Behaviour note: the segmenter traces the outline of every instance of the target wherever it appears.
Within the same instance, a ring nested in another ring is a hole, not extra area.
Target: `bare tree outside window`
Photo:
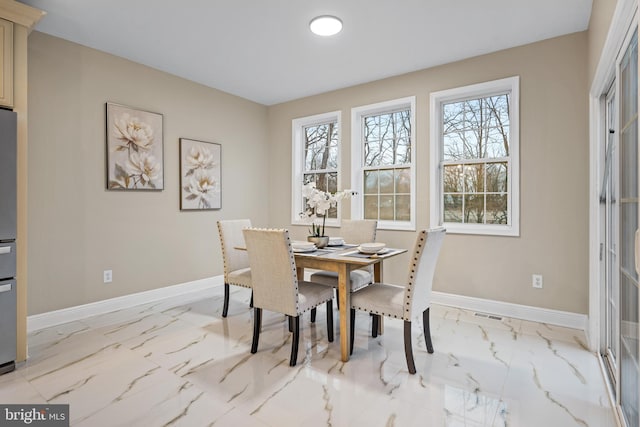
[[[395,221],[411,221],[411,113],[409,109],[401,110],[363,117],[364,169],[363,173],[364,191],[364,218]]]
[[[327,192],[334,193],[338,191],[338,126],[336,121],[304,127],[304,162],[303,185],[315,181],[317,189]],[[337,207],[332,207],[327,214],[327,218],[337,218]],[[306,203],[306,199],[302,200],[301,212],[305,210]]]
[[[510,152],[509,135],[509,119],[510,97],[508,93],[442,104],[443,172],[444,222],[490,224],[508,224],[508,187],[507,182]]]

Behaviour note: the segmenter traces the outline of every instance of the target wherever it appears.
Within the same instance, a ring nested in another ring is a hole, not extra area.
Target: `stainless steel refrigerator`
[[[16,242],[17,166],[17,115],[12,111],[0,109],[0,375],[15,369],[16,349],[16,264]]]

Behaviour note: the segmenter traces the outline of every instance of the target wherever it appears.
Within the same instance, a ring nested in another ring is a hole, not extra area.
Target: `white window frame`
[[[364,211],[363,164],[364,158],[364,147],[362,143],[364,131],[363,119],[367,116],[395,111],[408,108],[410,110],[411,130],[410,136],[411,140],[411,161],[409,165],[411,180],[410,207],[410,221],[400,221],[378,220],[377,229],[416,231],[416,173],[415,169],[416,159],[416,127],[415,114],[416,100],[415,96],[408,97],[357,107],[351,109],[351,176],[352,188],[359,194],[352,199],[351,210],[352,219],[364,219]]]
[[[341,166],[342,143],[341,138],[342,132],[341,111],[335,111],[299,118],[292,120],[292,192],[291,221],[292,225],[309,225],[311,220],[300,217],[303,200],[302,191],[305,159],[303,130],[305,127],[327,123],[335,120],[337,124],[338,142],[337,177],[338,190],[341,190],[341,174],[340,170]],[[337,210],[337,218],[327,218],[325,225],[332,227],[339,227],[341,215],[341,203],[338,201]]]
[[[430,223],[431,227],[445,226],[449,233],[507,236],[520,236],[519,190],[519,76],[506,78],[442,91],[430,93],[430,102]],[[508,196],[507,206],[508,212],[508,220],[506,225],[498,224],[464,224],[443,222],[444,201],[443,196],[443,171],[442,104],[447,103],[501,94],[510,93],[510,116],[509,120],[510,132],[510,154],[508,158],[507,188]]]

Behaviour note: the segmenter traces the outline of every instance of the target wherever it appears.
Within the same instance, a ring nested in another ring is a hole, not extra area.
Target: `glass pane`
[[[443,160],[455,160],[505,157],[509,155],[509,110],[510,94],[503,94],[482,98],[472,99],[450,103],[443,105]]]
[[[336,193],[338,190],[337,186],[338,188],[337,180],[338,176],[337,172],[326,173],[327,184],[327,188],[330,193]]]
[[[378,171],[364,171],[364,194],[378,194]]]
[[[638,229],[638,203],[626,203],[622,202],[619,207],[620,211],[620,232],[622,237],[620,243],[620,270],[632,278],[637,281],[638,277],[635,268],[635,242],[634,238],[636,229]]]
[[[638,154],[637,116],[622,132],[620,136],[620,166],[622,170],[627,171],[621,176],[620,185],[621,199],[637,197],[638,191],[638,181],[637,168],[633,167],[637,164]]]
[[[472,194],[464,196],[464,223],[484,223],[484,195],[477,195]]]
[[[487,131],[487,138],[486,140],[487,148],[485,157],[490,158],[496,158],[507,157],[509,154],[509,126],[504,126],[500,127],[490,128]]]
[[[375,116],[364,117],[364,128],[365,140],[368,141],[380,140],[380,136],[379,117]]]
[[[394,195],[380,195],[379,219],[384,220],[395,220],[394,209]]]
[[[444,199],[444,222],[449,222],[462,223],[462,195],[457,195],[445,194]]]
[[[395,177],[395,193],[410,193],[411,186],[411,182],[410,169],[407,168],[403,169],[395,169],[394,173]]]
[[[374,196],[364,195],[364,219],[378,219],[378,195],[372,195]]]
[[[379,188],[380,193],[394,193],[394,185],[393,170],[380,170],[379,173]]]
[[[443,136],[444,145],[443,143],[443,158],[445,161],[450,160],[460,160],[464,158],[463,154],[464,138],[462,138],[460,134],[456,133],[446,133]]]
[[[638,347],[638,278],[634,266],[634,235],[638,225],[638,190],[637,186],[638,172],[637,153],[638,139],[637,131],[638,121],[638,107],[637,100],[638,80],[637,31],[624,55],[620,68],[620,81],[621,127],[619,160],[620,166],[620,199],[619,203],[620,217],[619,273],[620,293],[619,309],[620,315],[620,346],[619,350],[620,366],[620,403],[627,425],[640,425],[638,392],[640,373]]]
[[[330,175],[325,173],[321,173],[315,175],[316,188],[321,191],[330,191],[329,188],[329,182],[328,175]]]
[[[486,192],[507,192],[507,163],[488,163],[486,166]]]
[[[484,164],[477,164],[475,165],[466,165],[464,168],[464,174],[465,192],[473,193],[480,192],[484,191]]]
[[[444,181],[444,193],[458,193],[463,191],[463,165],[445,165],[444,168],[444,173],[443,177]]]
[[[621,406],[627,422],[628,426],[637,426],[640,421],[638,413],[638,355],[638,289],[635,283],[625,276],[621,274],[620,305],[620,312],[621,316],[620,329],[620,390]]]
[[[365,117],[363,121],[364,133],[364,166],[389,166],[397,164],[405,164],[411,162],[411,136],[410,110],[403,110],[403,111],[391,113],[386,113],[374,116]]]
[[[637,93],[638,87],[637,75],[638,75],[637,65],[638,61],[637,52],[637,32],[636,32],[624,56],[620,65],[620,74],[621,94],[630,94]],[[638,100],[636,96],[621,96],[621,119],[620,123],[622,128],[625,128],[627,123],[631,120],[638,110],[637,105]]]
[[[406,195],[399,195],[395,196],[395,200],[396,218],[394,218],[398,221],[410,221],[410,211],[411,213],[410,204],[410,196]]]
[[[370,140],[365,143],[364,149],[365,151],[365,155],[364,166],[379,166],[382,162],[383,149],[380,140]]]
[[[487,214],[486,223],[489,224],[507,224],[507,195],[486,195],[486,216]]]
[[[396,156],[395,160],[393,164],[401,165],[402,164],[407,164],[411,162],[411,155],[410,138],[408,134],[407,136],[403,136],[397,139],[395,148]]]
[[[305,127],[304,129],[305,137],[305,170],[310,171],[337,168],[338,143],[337,130],[337,122],[329,123]]]

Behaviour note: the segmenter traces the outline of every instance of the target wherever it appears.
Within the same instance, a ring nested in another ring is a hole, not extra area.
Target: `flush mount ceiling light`
[[[312,32],[317,35],[324,36],[330,36],[334,35],[338,33],[342,30],[342,21],[338,18],[334,16],[326,15],[322,15],[324,16],[319,16],[311,20],[309,26]]]

